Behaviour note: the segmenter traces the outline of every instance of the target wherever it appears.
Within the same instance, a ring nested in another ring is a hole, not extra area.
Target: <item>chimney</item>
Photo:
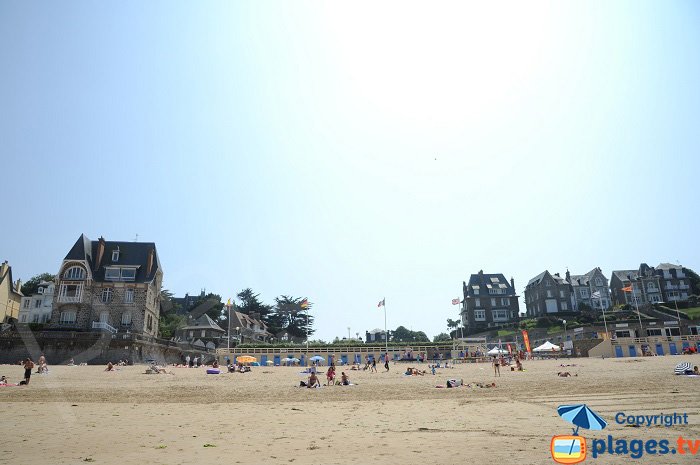
[[[554,276],[559,277],[560,277],[560,275],[558,272],[554,274]]]
[[[514,291],[515,289],[514,281],[513,277],[511,277],[510,282],[511,286],[513,289]]]
[[[479,275],[483,275],[483,270],[480,270],[479,273]]]
[[[6,259],[0,266],[0,277],[4,276],[7,271],[8,266],[9,268],[8,262]]]
[[[570,283],[571,283],[571,279],[569,269],[568,271],[568,267],[567,269],[565,277],[566,275],[566,281]]]
[[[22,282],[21,279],[18,279],[15,284],[15,289],[17,293],[20,293],[21,291]]]
[[[154,249],[150,249],[149,252],[148,256],[147,271],[146,276],[150,276],[153,267],[154,253]]]
[[[105,241],[104,239],[101,235],[98,240],[97,252],[97,256],[95,261],[94,268],[96,270],[98,270],[100,266],[104,254],[105,246]]]

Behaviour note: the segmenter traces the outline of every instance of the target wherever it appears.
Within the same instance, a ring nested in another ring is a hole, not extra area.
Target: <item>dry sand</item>
[[[502,376],[495,379],[491,365],[464,364],[423,377],[403,377],[404,364],[392,365],[390,373],[348,372],[356,386],[306,389],[296,387],[303,378],[294,367],[253,367],[253,373],[206,375],[204,369],[171,368],[175,375],[145,375],[143,366],[125,367],[114,373],[104,372],[102,367],[52,366],[49,375],[33,375],[30,387],[1,387],[4,433],[0,438],[0,463],[25,464],[184,464],[207,463],[339,464],[352,463],[402,464],[497,463],[552,464],[549,447],[552,435],[571,433],[570,425],[556,414],[558,404],[586,403],[610,422],[606,431],[582,432],[589,438],[668,439],[675,441],[679,435],[700,440],[700,379],[672,376],[674,365],[682,361],[700,365],[700,355],[633,359],[589,359],[532,361],[525,363],[526,372],[502,371]],[[618,410],[633,414],[688,412],[690,425],[678,427],[631,428],[616,424],[613,418]],[[435,384],[444,384],[448,378],[463,378],[465,382],[496,382],[497,388],[435,389]],[[684,455],[645,456],[635,463],[698,463],[698,457]],[[0,373],[17,382],[24,372],[20,366],[0,366]],[[628,457],[603,456],[591,461],[606,464],[634,461]],[[566,370],[579,376],[561,379],[555,373]],[[578,366],[562,368],[560,364],[574,363]]]

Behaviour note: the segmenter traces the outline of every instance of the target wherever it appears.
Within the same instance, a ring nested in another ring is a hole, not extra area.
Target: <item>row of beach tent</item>
[[[547,352],[556,352],[561,350],[561,347],[554,344],[548,341],[545,342],[545,343],[533,349],[533,351],[538,353]],[[495,347],[487,352],[487,355],[494,356],[508,354],[508,351],[498,347]]]

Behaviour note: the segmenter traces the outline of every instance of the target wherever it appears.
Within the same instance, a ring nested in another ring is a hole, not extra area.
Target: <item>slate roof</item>
[[[476,285],[480,290],[480,295],[488,295],[488,288],[501,288],[506,290],[505,294],[500,295],[515,296],[516,292],[502,273],[494,274],[479,273],[471,275],[467,287],[469,296],[474,296],[473,289]]]
[[[538,285],[543,279],[548,272],[546,269],[545,271],[536,276],[529,281],[526,287],[529,288],[533,286]],[[559,275],[553,274],[550,273],[551,278],[554,280],[556,284],[565,284],[566,280]]]
[[[680,265],[668,263],[661,263],[655,268],[658,269],[663,270],[678,269],[683,267]]]
[[[130,282],[151,282],[161,267],[155,243],[149,242],[137,242],[105,241],[105,249],[99,264],[95,263],[99,241],[92,241],[83,234],[81,235],[66,256],[64,261],[73,260],[86,261],[92,270],[94,280],[98,282],[104,282],[105,266],[137,267],[135,280]],[[148,273],[148,259],[151,249],[155,255],[150,273]],[[112,263],[112,252],[118,248],[120,253],[118,261]]]
[[[210,329],[224,333],[225,333],[225,330],[221,328],[218,324],[211,319],[208,315],[204,314],[193,322],[182,328],[179,329],[184,330],[193,330]]]
[[[629,280],[630,278],[634,279],[638,278],[639,274],[638,270],[616,270],[612,272],[613,275],[618,277],[619,280],[623,282]]]

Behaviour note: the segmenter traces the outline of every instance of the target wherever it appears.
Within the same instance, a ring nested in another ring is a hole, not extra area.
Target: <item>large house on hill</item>
[[[86,331],[95,330],[107,330],[113,332],[121,330],[156,336],[158,332],[160,309],[160,295],[163,273],[154,242],[127,242],[107,241],[101,237],[95,242],[81,235],[65,257],[56,277],[52,315],[49,327],[53,329],[65,329]]]
[[[614,303],[619,304],[636,304],[640,305],[667,302],[687,301],[690,293],[690,282],[681,265],[675,265],[668,263],[661,263],[655,268],[642,263],[637,270],[622,270],[614,271],[610,284]],[[632,285],[632,292],[624,292],[622,288],[628,288]]]
[[[610,291],[608,285],[608,280],[602,272],[601,268],[597,267],[587,273],[582,275],[571,275],[567,270],[566,279],[572,286],[572,295],[574,298],[574,310],[580,311],[581,303],[592,309],[601,310],[609,308],[611,305]]]
[[[525,289],[525,300],[528,317],[535,317],[562,312],[568,312],[573,311],[575,301],[572,295],[572,286],[568,281],[561,277],[559,273],[551,274],[547,269],[530,280]]]
[[[519,297],[516,293],[513,278],[508,282],[503,274],[485,274],[482,270],[478,273],[471,275],[468,283],[463,282],[463,301],[461,313],[462,322],[467,331],[472,333],[494,327],[515,323],[519,320]]]

